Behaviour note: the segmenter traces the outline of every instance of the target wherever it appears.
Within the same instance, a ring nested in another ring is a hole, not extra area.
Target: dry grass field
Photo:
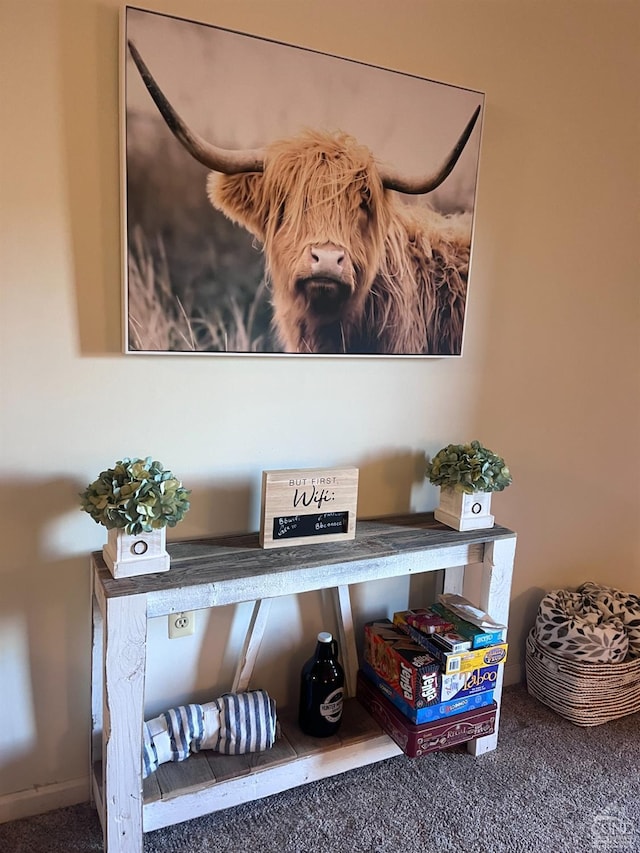
[[[277,352],[278,348],[270,333],[271,309],[260,247],[253,245],[250,235],[213,209],[206,196],[205,186],[207,171],[182,150],[160,121],[128,115],[127,161],[127,293],[129,350],[138,351],[199,352]]]

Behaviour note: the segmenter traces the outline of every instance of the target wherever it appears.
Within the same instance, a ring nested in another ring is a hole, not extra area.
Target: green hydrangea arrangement
[[[135,458],[125,458],[115,463],[114,467],[106,470],[81,493],[81,509],[88,513],[95,521],[108,529],[119,528],[129,534],[136,535],[169,526],[173,527],[182,520],[190,506],[189,498],[190,491],[185,489],[177,478],[159,462],[147,456],[145,459]]]
[[[443,487],[449,487],[459,492],[470,494],[481,492],[495,492],[503,490],[512,483],[511,474],[503,458],[486,448],[478,440],[467,444],[450,444],[439,451],[427,465],[426,475],[431,483]]]

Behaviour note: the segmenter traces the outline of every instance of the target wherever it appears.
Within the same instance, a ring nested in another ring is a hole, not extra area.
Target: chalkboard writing
[[[349,513],[345,511],[341,512],[283,516],[273,518],[273,540],[279,540],[290,538],[318,536],[347,532]]]

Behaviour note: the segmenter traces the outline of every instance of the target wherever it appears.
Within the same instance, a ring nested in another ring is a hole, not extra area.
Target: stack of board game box
[[[392,620],[383,619],[365,624],[364,659],[357,683],[357,697],[382,727],[410,757],[416,756],[493,733],[497,708],[493,693],[499,673],[507,657],[506,629],[460,596],[444,595],[431,608],[396,612]]]

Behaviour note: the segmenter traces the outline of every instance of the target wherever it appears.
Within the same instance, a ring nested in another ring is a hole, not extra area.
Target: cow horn
[[[431,175],[412,178],[407,178],[391,170],[381,170],[380,175],[385,188],[408,194],[422,194],[430,192],[437,188],[448,176],[455,166],[472,132],[482,107],[478,106],[451,152],[438,171]]]
[[[253,149],[238,151],[220,148],[207,142],[189,128],[180,117],[166,98],[147,67],[133,42],[128,39],[128,46],[133,59],[150,94],[170,130],[192,156],[201,163],[211,169],[228,175],[242,173],[264,171],[265,149]]]

